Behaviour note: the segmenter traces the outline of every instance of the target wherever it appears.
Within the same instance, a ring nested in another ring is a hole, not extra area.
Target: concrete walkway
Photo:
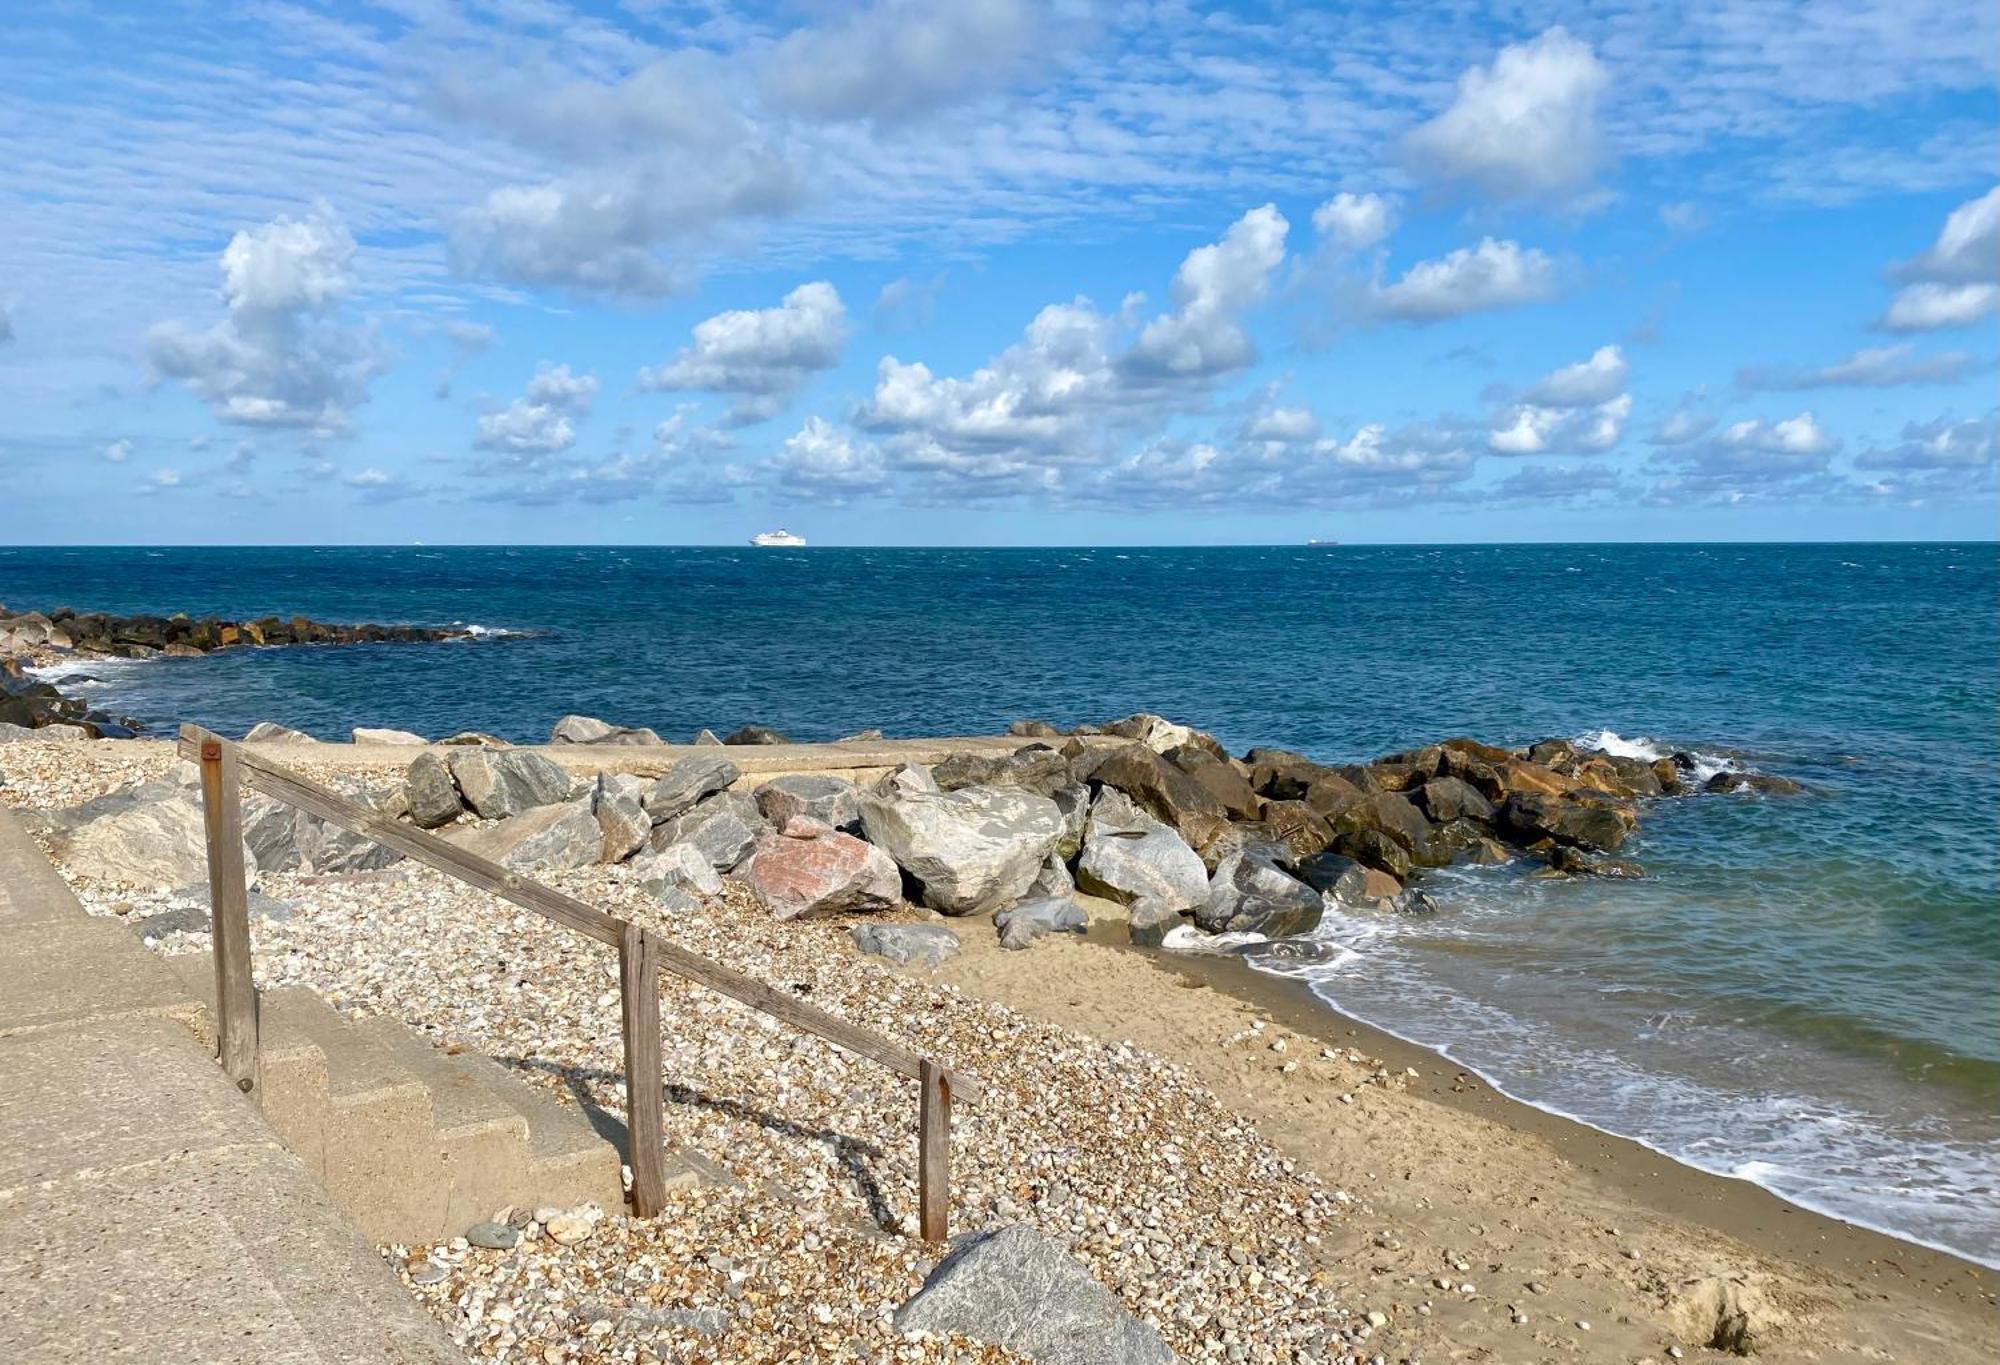
[[[126,925],[88,916],[12,813],[0,807],[0,1286],[0,1361],[325,1365],[463,1365],[464,1357],[332,1206],[324,1190],[278,1139],[253,1103],[231,1086],[187,1025],[200,1006]]]

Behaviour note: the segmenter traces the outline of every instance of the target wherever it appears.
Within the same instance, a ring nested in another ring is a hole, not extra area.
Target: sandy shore
[[[1705,1174],[1642,1147],[1512,1100],[1433,1053],[1334,1012],[1299,983],[1258,973],[1231,959],[1161,956],[1127,948],[1114,918],[1102,918],[1090,937],[1046,940],[1027,953],[1003,952],[987,933],[965,933],[966,952],[938,973],[967,992],[1100,1039],[1125,1041],[1183,1066],[1285,1153],[1360,1199],[1362,1213],[1342,1227],[1334,1252],[1353,1276],[1344,1290],[1355,1301],[1396,1304],[1390,1327],[1370,1344],[1393,1359],[1663,1360],[1676,1345],[1694,1359],[1735,1313],[1748,1325],[1756,1358],[1773,1361],[1987,1361],[2000,1351],[1999,1276],[1976,1265],[1796,1207],[1749,1183]]]

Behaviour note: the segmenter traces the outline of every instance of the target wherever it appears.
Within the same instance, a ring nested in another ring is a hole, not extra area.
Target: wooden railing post
[[[928,1056],[921,1060],[919,1183],[920,1233],[926,1242],[941,1243],[947,1240],[950,1202],[949,1184],[950,1077],[945,1069]]]
[[[636,1216],[655,1217],[665,1204],[662,1066],[659,1007],[659,958],[653,937],[634,923],[624,922],[619,943],[621,1006],[627,1092],[629,1159],[633,1174],[632,1201]]]
[[[235,749],[212,734],[201,740],[200,768],[211,901],[211,928],[214,956],[220,1064],[228,1077],[246,1094],[254,1091],[259,1082],[258,1010],[251,968],[240,777]]]

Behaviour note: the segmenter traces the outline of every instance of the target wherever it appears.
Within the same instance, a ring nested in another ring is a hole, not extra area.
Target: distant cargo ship
[[[783,527],[775,531],[761,533],[753,537],[750,542],[753,546],[764,548],[793,548],[804,547],[808,544],[804,538],[790,532]]]

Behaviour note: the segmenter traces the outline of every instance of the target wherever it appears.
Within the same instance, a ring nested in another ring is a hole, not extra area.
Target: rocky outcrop
[[[483,748],[456,748],[446,762],[466,806],[483,819],[501,819],[523,811],[568,800],[573,782],[566,770],[545,757],[526,750],[495,751]]]
[[[864,913],[887,909],[901,901],[901,877],[896,862],[879,848],[807,816],[793,816],[779,832],[763,837],[734,873],[781,920],[839,913]]]
[[[1193,914],[1198,927],[1209,932],[1258,932],[1274,939],[1307,933],[1317,926],[1324,910],[1321,896],[1316,890],[1286,873],[1273,862],[1241,851],[1224,859],[1211,878],[1207,897]]]
[[[850,926],[849,936],[860,951],[905,965],[936,966],[961,952],[962,945],[956,933],[943,925],[862,923]]]
[[[1019,1225],[979,1234],[964,1241],[932,1271],[917,1294],[897,1308],[892,1322],[900,1332],[955,1333],[1006,1349],[1044,1365],[1174,1365],[1176,1358],[1154,1329],[1132,1316],[1078,1261],[1034,1229]]]
[[[170,651],[193,655],[245,645],[337,644],[438,641],[465,638],[473,632],[459,627],[435,627],[331,624],[296,615],[289,617],[267,616],[245,621],[226,620],[210,616],[191,618],[184,614],[115,616],[102,613],[79,613],[64,607],[41,618],[66,641],[66,646],[85,653],[140,658]],[[0,622],[0,630],[10,627],[10,622]]]
[[[754,794],[759,810],[774,825],[781,829],[794,817],[803,816],[851,834],[860,832],[859,789],[850,780],[830,775],[796,774],[777,778],[758,787]]]
[[[1048,896],[1028,899],[1002,909],[995,914],[994,921],[1001,948],[1009,950],[1024,950],[1048,935],[1059,932],[1082,934],[1088,926],[1088,914],[1069,896]]]
[[[884,850],[921,886],[924,904],[950,915],[987,912],[1016,899],[1025,892],[1063,831],[1063,817],[1052,799],[1017,789],[975,787],[952,792],[914,792],[892,796],[870,793],[860,797],[861,820],[867,839]]]
[[[710,795],[727,790],[742,775],[736,764],[721,756],[700,755],[682,759],[654,783],[643,803],[650,817],[656,824],[682,814]]]

